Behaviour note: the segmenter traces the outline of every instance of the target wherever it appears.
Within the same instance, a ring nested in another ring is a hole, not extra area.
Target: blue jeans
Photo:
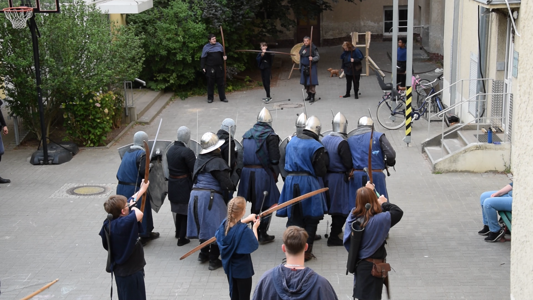
[[[482,208],[483,224],[488,225],[491,232],[497,232],[500,230],[500,226],[498,223],[498,216],[497,211],[512,211],[512,197],[508,193],[501,196],[492,198],[491,195],[498,191],[489,191],[481,194],[480,199],[480,203]]]

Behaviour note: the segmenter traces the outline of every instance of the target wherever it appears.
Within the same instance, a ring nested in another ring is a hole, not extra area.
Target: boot
[[[308,244],[308,248],[305,252],[304,258],[305,262],[306,262],[314,258],[316,258],[312,253],[313,244],[310,244],[309,246]]]
[[[262,232],[264,231],[258,233],[259,237],[259,244],[262,245],[270,243],[274,241],[275,237],[275,236],[266,234],[268,233],[265,232],[267,231]]]
[[[342,95],[342,98],[349,98],[351,96],[350,93],[346,93],[343,97]]]
[[[335,236],[330,236],[327,241],[327,246],[331,247],[332,246],[343,246],[343,240],[338,237],[338,235],[333,235]]]
[[[307,95],[308,95],[306,99],[305,97],[305,101],[310,101],[312,99],[311,96],[312,94],[308,92]]]
[[[315,101],[315,93],[311,93],[310,96],[311,94],[311,98],[309,102],[312,103],[316,102]]]
[[[355,94],[354,97],[355,99],[359,99],[359,96],[358,98],[359,94],[358,90],[355,90]]]

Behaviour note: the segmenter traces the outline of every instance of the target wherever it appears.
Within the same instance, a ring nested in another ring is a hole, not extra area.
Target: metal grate
[[[502,120],[504,104],[504,95],[502,94],[504,91],[504,80],[495,80],[492,85],[492,90],[493,96],[492,94],[491,109],[491,114],[490,123],[492,127],[496,127],[503,128],[502,124]]]

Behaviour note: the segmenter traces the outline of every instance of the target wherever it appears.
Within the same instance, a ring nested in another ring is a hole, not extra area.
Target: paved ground
[[[28,162],[33,150],[11,150],[6,152],[0,165],[0,175],[12,179],[12,184],[0,186],[0,290],[2,299],[20,299],[59,277],[59,282],[33,299],[104,299],[109,296],[110,276],[105,271],[106,252],[102,248],[98,232],[105,216],[102,204],[106,196],[114,190],[115,176],[120,160],[115,147],[110,149],[84,149],[69,163],[53,166],[33,166]],[[509,297],[510,242],[488,244],[476,233],[482,227],[479,196],[483,191],[497,189],[509,182],[507,175],[489,173],[483,174],[458,173],[450,174],[432,174],[428,161],[421,153],[419,144],[427,137],[427,122],[414,123],[412,144],[409,148],[402,140],[403,131],[384,131],[397,152],[397,165],[387,182],[391,200],[404,210],[404,218],[391,232],[387,247],[389,261],[394,269],[390,276],[392,299],[503,299]],[[150,243],[145,249],[147,265],[145,269],[148,299],[228,299],[228,285],[223,270],[208,271],[207,264],[200,265],[194,256],[183,261],[177,259],[198,243],[177,248],[169,205],[165,203],[159,214],[154,215],[155,228],[161,233],[161,238]],[[191,127],[193,139],[207,131],[217,131],[223,118],[231,117],[237,120],[237,136],[241,136],[255,121],[256,115],[263,106],[264,90],[229,93],[229,103],[214,102],[208,106],[205,96],[173,101],[162,113],[163,122],[160,139],[174,140],[177,127],[184,125]],[[326,68],[339,66],[340,47],[322,49],[317,94],[322,100],[307,106],[308,115],[317,115],[322,121],[324,130],[329,130],[333,112],[342,111],[350,121],[349,130],[353,129],[359,117],[367,114],[367,107],[374,112],[381,94],[375,77],[361,79],[361,96],[359,100],[338,98],[344,93],[344,79],[330,78]],[[314,252],[317,258],[306,264],[330,281],[340,299],[351,299],[353,277],[345,275],[347,252],[341,247],[328,247],[323,239],[315,244]],[[252,255],[256,274],[253,278],[254,285],[265,271],[280,263],[283,256],[280,239],[286,219],[274,218],[270,233],[276,235],[276,242],[262,246]],[[297,76],[287,81],[289,65],[287,60],[283,65],[284,71],[272,93],[276,102],[291,98],[290,104],[301,104],[301,89]],[[274,102],[266,107],[272,110],[275,130],[283,137],[292,134],[297,113],[303,112],[303,108],[273,109],[278,103]],[[107,185],[108,192],[96,197],[68,197],[65,192],[70,187],[84,184]],[[381,66],[387,65],[385,52],[390,50],[390,43],[373,43],[371,55]],[[135,126],[116,146],[130,143],[135,130],[144,130],[153,138],[159,121],[150,126]],[[414,69],[418,71],[436,68],[431,63],[417,62]],[[319,233],[324,235],[328,218],[319,224]],[[200,119],[197,131],[197,112]],[[436,77],[433,72],[425,77]]]

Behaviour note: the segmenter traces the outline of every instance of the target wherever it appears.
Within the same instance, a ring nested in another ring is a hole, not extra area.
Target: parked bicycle
[[[406,104],[405,102],[405,98],[399,95],[397,91],[393,89],[390,96],[385,95],[378,104],[376,116],[379,124],[385,128],[391,130],[395,130],[404,126],[406,118],[405,113]],[[439,96],[435,94],[435,82],[442,80],[442,74],[438,78],[428,83],[432,87],[428,94],[429,96],[425,97],[418,107],[412,106],[412,120],[415,121],[420,119],[420,117],[430,112],[440,112],[445,109],[445,107]],[[444,117],[444,121],[448,127],[449,125],[449,121],[447,116],[443,114],[436,114],[440,118]]]

